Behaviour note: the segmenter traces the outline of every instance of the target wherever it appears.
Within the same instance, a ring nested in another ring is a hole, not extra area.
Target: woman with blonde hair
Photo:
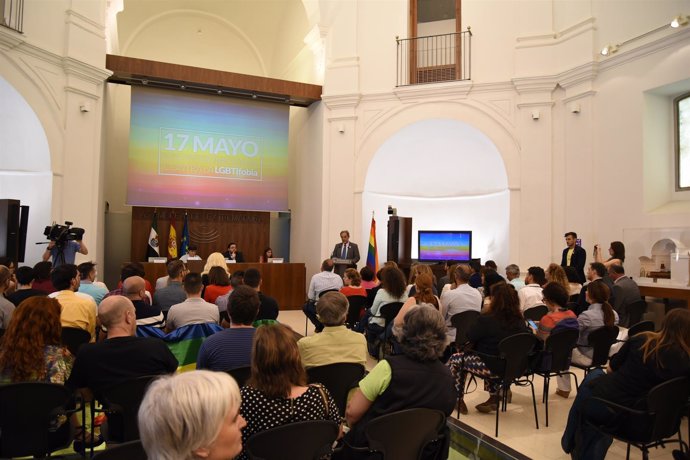
[[[613,439],[590,427],[585,421],[591,421],[596,425],[613,425],[631,433],[647,428],[638,424],[639,420],[634,418],[625,419],[620,415],[607,410],[600,404],[586,404],[587,399],[594,397],[601,398],[626,407],[645,410],[645,397],[652,388],[666,381],[683,376],[690,376],[690,310],[680,308],[669,311],[659,332],[644,332],[631,337],[611,359],[607,373],[597,369],[589,373],[581,385],[569,414],[567,426],[561,441],[562,448],[567,453],[571,453],[573,459],[604,459]]]
[[[225,373],[197,370],[159,378],[149,386],[138,413],[138,423],[142,444],[150,460],[185,460],[189,459],[222,460],[233,458],[242,451],[242,430],[246,424],[239,412],[241,400],[239,388],[234,379]]]
[[[559,265],[555,263],[551,263],[547,268],[545,272],[546,280],[549,282],[553,282],[558,284],[562,286],[566,291],[566,292],[570,292],[570,283],[564,269]]]
[[[442,313],[442,317],[445,314],[442,310],[441,304],[439,299],[433,292],[433,281],[430,275],[426,273],[419,273],[415,280],[415,292],[414,296],[410,297],[406,300],[398,314],[394,320],[394,326],[402,326],[405,315],[414,307],[422,303],[431,305]]]
[[[242,401],[240,412],[247,422],[242,434],[243,443],[250,438],[253,434],[290,423],[312,420],[330,420],[340,425],[341,419],[337,406],[327,389],[320,385],[307,385],[307,377],[293,331],[285,325],[276,324],[260,326],[255,332],[252,351],[251,375],[245,386],[241,389]],[[246,459],[247,455],[243,452],[239,459]]]
[[[212,267],[221,267],[226,273],[229,278],[231,275],[227,268],[227,264],[225,258],[223,254],[219,252],[214,252],[208,256],[205,265],[201,274],[202,276],[202,282],[204,286],[209,286],[209,273]]]

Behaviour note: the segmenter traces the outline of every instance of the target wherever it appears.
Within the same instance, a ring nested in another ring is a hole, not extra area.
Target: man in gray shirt
[[[185,301],[187,297],[182,284],[182,280],[186,273],[185,264],[177,259],[168,263],[167,268],[169,279],[168,285],[155,291],[153,299],[153,305],[159,308],[166,316],[171,306]]]
[[[183,280],[183,284],[187,299],[183,302],[172,306],[168,313],[166,323],[166,332],[170,332],[180,327],[190,324],[213,323],[218,324],[220,319],[218,309],[216,305],[207,302],[201,298],[201,293],[203,285],[201,275],[197,273],[188,273]]]

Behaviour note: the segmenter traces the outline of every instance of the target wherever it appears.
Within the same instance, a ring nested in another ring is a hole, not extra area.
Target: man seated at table
[[[199,351],[197,362],[197,369],[207,369],[221,372],[240,367],[250,366],[251,362],[251,350],[255,329],[252,325],[257,315],[260,303],[258,293],[251,287],[242,285],[235,288],[229,307],[229,313],[231,321],[230,328],[213,334],[204,341]]]
[[[298,345],[303,364],[305,368],[313,367],[336,363],[353,363],[366,364],[367,346],[364,335],[350,330],[344,325],[348,310],[348,301],[346,296],[338,292],[328,292],[320,297],[316,305],[316,313],[325,327],[321,333],[308,337],[303,337],[298,341]]]
[[[214,323],[219,324],[219,311],[215,304],[210,304],[201,298],[201,292],[203,287],[201,275],[198,273],[188,273],[183,280],[183,285],[187,298],[184,302],[172,306],[169,311],[166,320],[166,332],[170,332],[180,327],[191,324]]]

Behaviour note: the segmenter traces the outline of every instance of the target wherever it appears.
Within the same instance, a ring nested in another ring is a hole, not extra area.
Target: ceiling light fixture
[[[603,56],[608,56],[608,55],[616,53],[618,51],[619,45],[617,45],[609,44],[602,49],[600,53]]]
[[[679,28],[680,26],[684,26],[688,24],[688,16],[679,15],[674,18],[673,19],[670,24],[670,27],[675,28]]]

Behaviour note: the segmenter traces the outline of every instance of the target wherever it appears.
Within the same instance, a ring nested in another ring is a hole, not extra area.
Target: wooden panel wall
[[[237,242],[239,251],[243,253],[246,262],[256,262],[264,249],[269,246],[270,212],[235,211],[194,209],[196,210],[187,210],[190,238],[190,242],[197,245],[199,249],[198,254],[205,259],[211,252],[224,252],[230,242]],[[168,239],[171,219],[174,217],[177,236],[178,252],[181,243],[185,209],[140,207],[134,206],[132,210],[132,235],[130,256],[132,261],[145,261],[149,234],[155,208],[158,215],[158,231],[161,256],[167,256]]]

